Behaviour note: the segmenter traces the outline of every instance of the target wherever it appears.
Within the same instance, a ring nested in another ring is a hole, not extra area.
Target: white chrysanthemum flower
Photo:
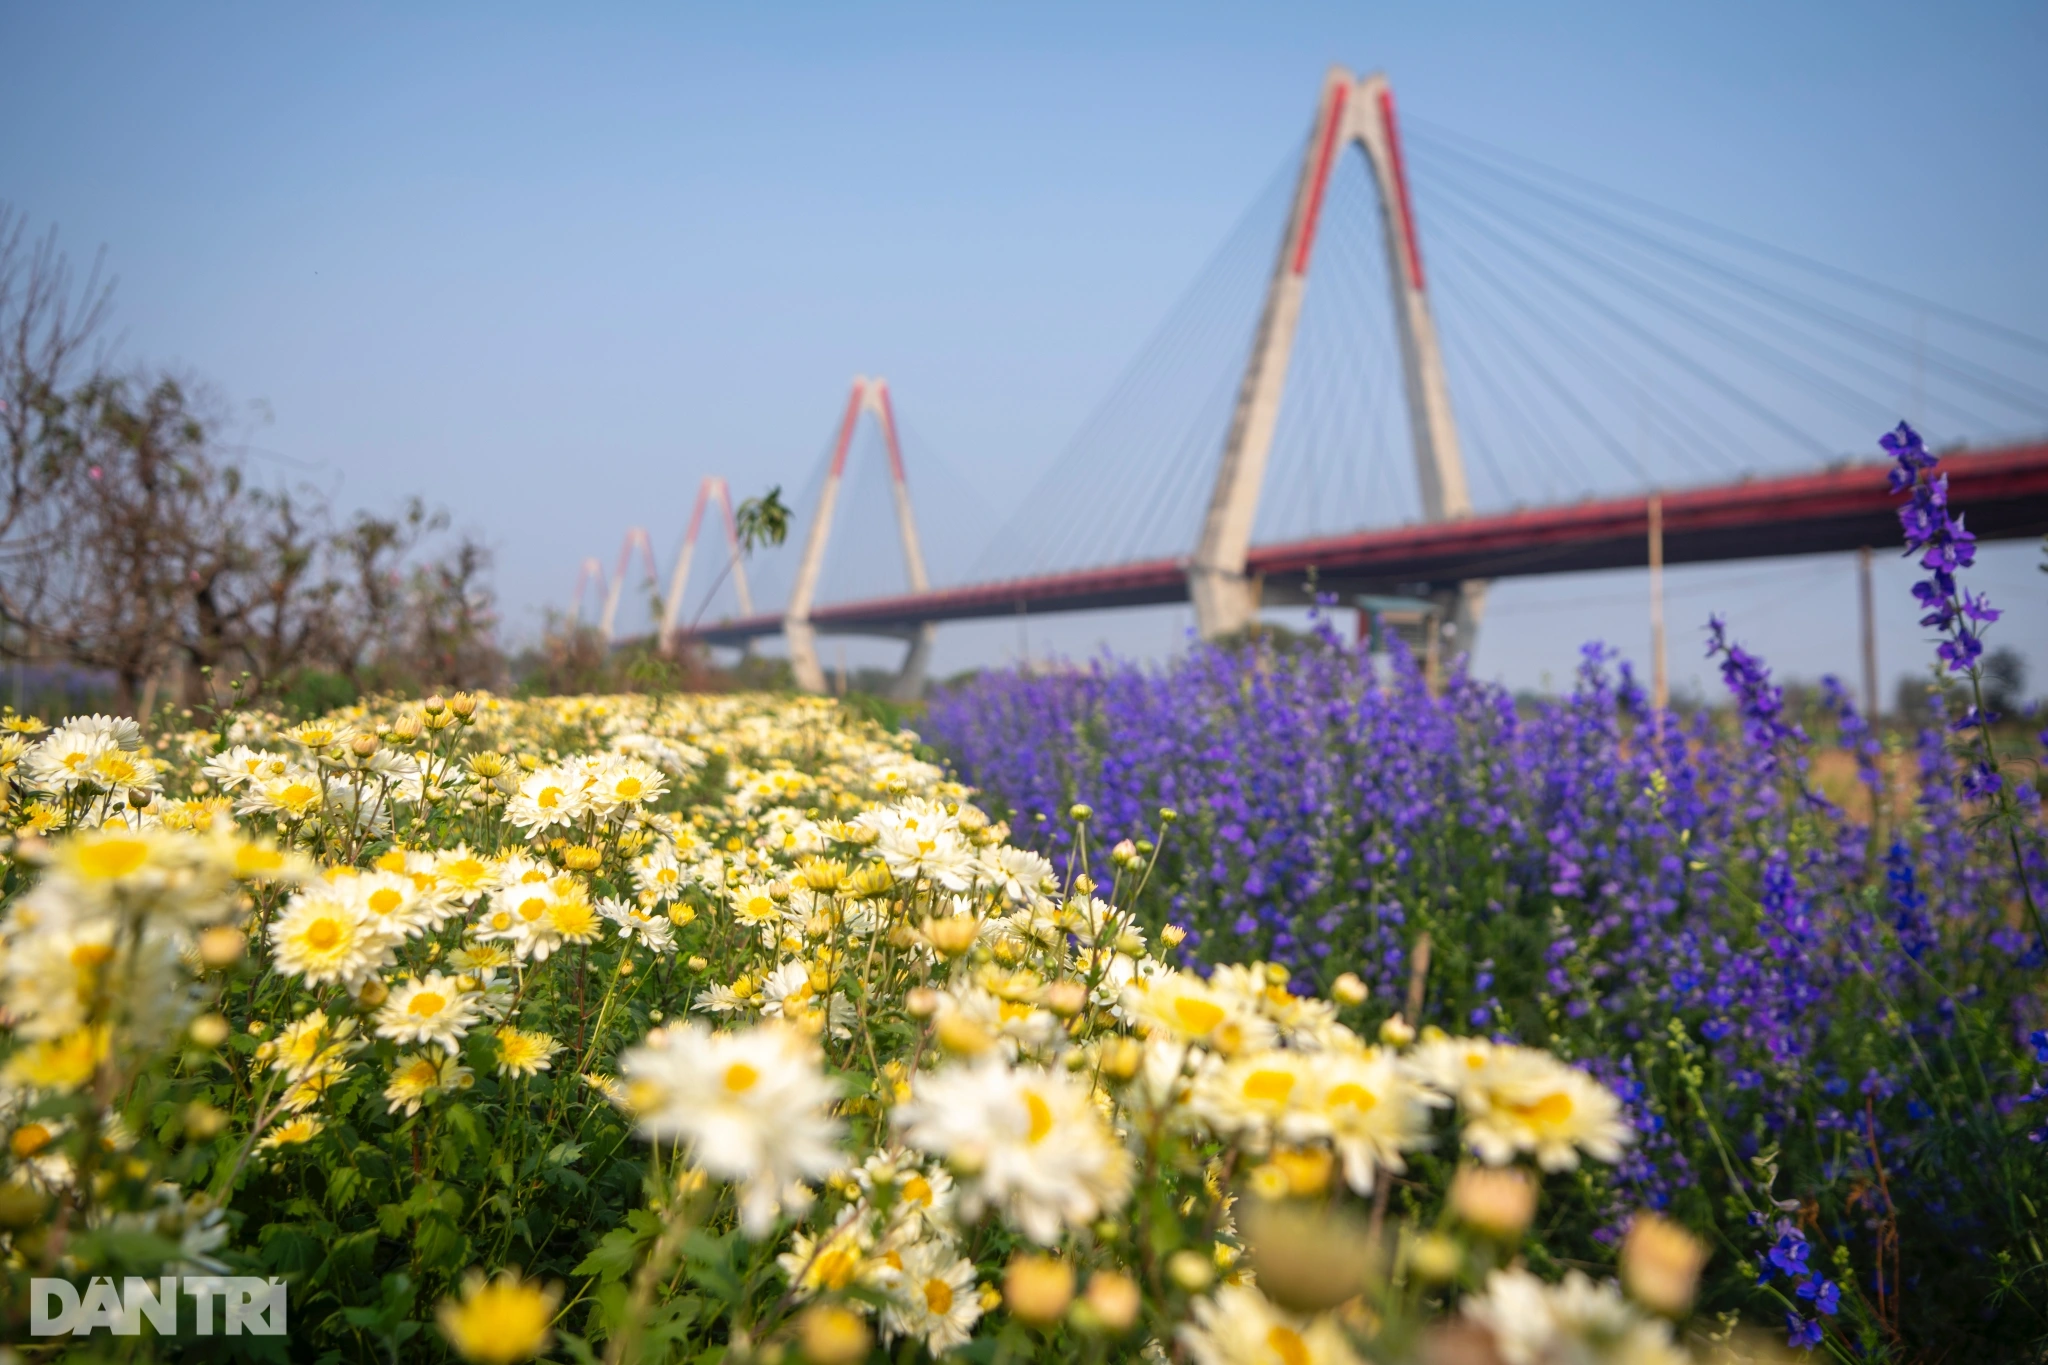
[[[322,884],[296,894],[269,929],[275,967],[283,973],[300,977],[310,985],[339,984],[352,991],[388,961],[392,945],[379,931],[351,895]]]
[[[402,873],[369,872],[337,885],[337,891],[352,896],[363,910],[369,923],[378,926],[380,933],[394,943],[400,943],[420,933],[436,928],[446,916],[446,907],[434,897],[423,893],[412,878]]]
[[[1358,1365],[1359,1360],[1341,1327],[1327,1314],[1309,1318],[1289,1313],[1270,1302],[1258,1290],[1247,1285],[1225,1285],[1211,1296],[1194,1301],[1192,1320],[1178,1328],[1177,1338],[1198,1365]]]
[[[595,909],[602,918],[617,926],[619,937],[633,941],[655,953],[666,953],[674,949],[674,925],[666,915],[650,914],[647,910],[614,898],[604,898],[596,903]]]
[[[290,763],[283,755],[253,749],[245,745],[236,745],[208,760],[201,772],[213,784],[225,791],[236,791],[252,783],[283,775]]]
[[[1263,963],[1218,965],[1207,981],[1210,989],[1247,1012],[1257,1014],[1271,1021],[1289,1046],[1300,1048],[1317,1048],[1335,1046],[1349,1033],[1336,1023],[1336,1007],[1328,1001],[1314,996],[1293,995],[1283,980],[1275,983]]]
[[[448,1092],[469,1088],[475,1081],[469,1068],[458,1064],[450,1053],[430,1051],[399,1056],[384,1093],[390,1113],[416,1114],[422,1104]]]
[[[1409,1077],[1392,1054],[1380,1048],[1353,1047],[1317,1053],[1313,1071],[1315,1086],[1307,1102],[1314,1108],[1342,1164],[1346,1182],[1356,1193],[1371,1193],[1377,1169],[1399,1173],[1406,1170],[1403,1153],[1428,1146],[1430,1096]]]
[[[1248,1150],[1262,1154],[1275,1140],[1292,1144],[1306,1143],[1327,1135],[1324,1117],[1312,1105],[1316,1083],[1314,1054],[1268,1049],[1199,1072],[1192,1089],[1188,1107],[1217,1135],[1235,1139]]]
[[[1001,892],[1006,901],[1016,906],[1028,906],[1042,897],[1045,880],[1055,875],[1053,864],[1037,854],[1005,844],[999,844],[982,851],[980,855],[981,882]]]
[[[793,1294],[805,1300],[822,1293],[838,1293],[858,1283],[873,1287],[893,1278],[893,1267],[871,1256],[874,1240],[869,1227],[869,1211],[858,1206],[844,1208],[833,1226],[815,1236],[799,1231],[792,1236],[789,1251],[777,1255],[777,1263],[789,1280]]]
[[[643,1137],[685,1141],[692,1161],[710,1174],[739,1184],[741,1226],[750,1238],[764,1235],[781,1209],[783,1188],[792,1182],[832,1175],[845,1165],[837,1144],[844,1126],[830,1113],[837,1093],[823,1073],[817,1044],[790,1028],[772,1024],[736,1032],[715,1033],[693,1021],[671,1025],[621,1057],[620,1070]]]
[[[854,1174],[869,1204],[887,1210],[892,1227],[926,1231],[935,1234],[951,1234],[956,1188],[951,1174],[941,1163],[923,1163],[902,1147],[888,1146],[875,1150]]]
[[[376,1035],[405,1044],[433,1044],[452,1056],[460,1050],[460,1041],[479,1016],[479,1005],[472,992],[464,990],[456,978],[433,972],[423,978],[410,980],[393,989],[377,1014]]]
[[[686,875],[682,864],[672,850],[664,849],[634,859],[633,872],[636,888],[642,895],[660,901],[672,900],[679,895],[685,883]]]
[[[103,734],[80,731],[68,726],[59,729],[37,744],[27,757],[25,767],[30,783],[41,790],[60,794],[70,792],[89,781],[92,763],[100,754],[119,747]]]
[[[982,1314],[973,1262],[942,1240],[913,1243],[896,1254],[901,1263],[880,1318],[883,1334],[887,1340],[905,1336],[921,1338],[933,1357],[966,1343]]]
[[[1622,1115],[1619,1098],[1593,1078],[1537,1049],[1502,1047],[1486,1070],[1484,1087],[1467,1107],[1463,1140],[1486,1164],[1505,1165],[1519,1153],[1533,1154],[1539,1166],[1550,1172],[1577,1167],[1581,1152],[1610,1163],[1620,1161],[1623,1147],[1635,1139],[1634,1131]]]
[[[1595,1283],[1578,1270],[1570,1271],[1562,1282],[1550,1286],[1524,1269],[1492,1270],[1483,1293],[1465,1299],[1463,1314],[1490,1330],[1496,1352],[1507,1365],[1542,1365],[1561,1360],[1617,1365],[1680,1365],[1691,1358],[1675,1343],[1669,1322],[1649,1316],[1630,1303],[1612,1282]]]
[[[578,764],[558,764],[541,768],[525,777],[506,807],[506,819],[531,834],[570,824],[582,816],[589,806],[585,788],[589,780]]]
[[[975,1170],[961,1185],[961,1209],[972,1218],[986,1205],[996,1205],[1031,1239],[1047,1246],[1057,1241],[1064,1223],[1080,1227],[1122,1207],[1130,1191],[1131,1163],[1085,1087],[1071,1076],[1034,1066],[1013,1068],[996,1056],[976,1064],[954,1066],[914,1077],[910,1101],[896,1107],[892,1119],[909,1145]]]
[[[653,764],[640,758],[626,755],[602,755],[592,759],[589,770],[590,781],[586,794],[590,808],[607,815],[652,804],[667,793],[667,778]]]
[[[246,788],[236,804],[237,812],[274,815],[292,820],[301,820],[318,811],[327,796],[319,775],[309,769],[288,766],[283,773],[256,780]]]
[[[116,747],[129,752],[139,751],[143,744],[143,735],[139,722],[132,718],[96,714],[70,717],[57,733],[69,733],[82,736],[103,738]]]
[[[1422,1083],[1466,1108],[1483,1105],[1490,1071],[1503,1056],[1502,1049],[1485,1039],[1449,1037],[1432,1032],[1403,1056],[1403,1066]]]
[[[1277,1031],[1270,1020],[1214,990],[1192,973],[1170,970],[1148,975],[1140,974],[1122,994],[1125,1016],[1144,1032],[1215,1047],[1228,1054],[1269,1049],[1277,1039]]]
[[[499,1061],[499,1074],[503,1076],[530,1077],[551,1068],[551,1059],[561,1048],[561,1044],[548,1034],[505,1026],[495,1031]]]
[[[493,889],[498,880],[499,868],[491,858],[470,851],[464,844],[435,855],[434,870],[443,894],[463,906],[473,906],[479,898]]]

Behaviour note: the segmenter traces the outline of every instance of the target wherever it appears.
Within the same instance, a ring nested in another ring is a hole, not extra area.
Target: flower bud
[[[373,1009],[383,1004],[389,995],[389,989],[382,980],[373,977],[364,982],[357,994],[357,1002],[360,1008]]]
[[[1071,820],[1077,823],[1085,823],[1091,819],[1094,813],[1092,807],[1084,803],[1075,803],[1069,807],[1068,815]]]
[[[975,1022],[956,1010],[946,1014],[940,1019],[936,1031],[936,1038],[942,1048],[956,1055],[966,1057],[978,1056],[993,1047],[995,1040]]]
[[[1384,1021],[1379,1027],[1378,1034],[1380,1041],[1387,1046],[1398,1048],[1406,1047],[1415,1041],[1416,1031],[1402,1016],[1397,1014]]]
[[[819,1303],[807,1308],[797,1319],[797,1340],[805,1359],[813,1365],[852,1365],[868,1358],[872,1345],[869,1329],[858,1315],[846,1308],[833,1304]]]
[[[1103,1329],[1115,1334],[1127,1332],[1136,1323],[1141,1305],[1140,1291],[1136,1282],[1128,1276],[1116,1271],[1097,1271],[1089,1279],[1084,1299]]]
[[[194,1044],[207,1049],[217,1048],[226,1041],[231,1030],[228,1019],[216,1012],[209,1012],[196,1017],[188,1027],[188,1035]]]
[[[1073,980],[1062,980],[1051,983],[1044,990],[1044,1003],[1051,1012],[1062,1018],[1070,1018],[1076,1016],[1086,1007],[1088,998],[1087,988],[1082,982]]]
[[[595,870],[601,865],[603,856],[600,849],[585,844],[567,847],[562,854],[563,865],[570,870],[585,871]]]
[[[1363,980],[1355,973],[1347,972],[1339,976],[1332,984],[1330,993],[1333,1000],[1342,1006],[1355,1006],[1362,1003],[1368,998],[1369,990]]]
[[[1118,866],[1129,866],[1141,861],[1136,845],[1132,840],[1125,838],[1114,845],[1110,855],[1112,863]]]
[[[1177,947],[1185,940],[1187,931],[1183,927],[1176,924],[1167,924],[1160,931],[1160,940],[1166,947]]]
[[[929,987],[920,986],[911,989],[905,996],[905,1005],[907,1013],[912,1017],[921,1019],[930,1018],[938,1009],[940,997],[937,991]]]
[[[700,973],[706,971],[710,965],[708,959],[700,955],[693,955],[686,960],[686,964],[691,971]]]
[[[203,1101],[195,1100],[186,1106],[183,1116],[183,1126],[187,1135],[197,1141],[206,1141],[219,1134],[228,1123],[228,1115],[223,1111]]]
[[[1158,815],[1162,823],[1169,824],[1179,819],[1179,812],[1175,808],[1168,806],[1159,808]]]
[[[1074,1271],[1068,1262],[1045,1256],[1021,1255],[1012,1259],[1005,1272],[1003,1290],[1004,1302],[1012,1316],[1032,1325],[1047,1325],[1058,1320],[1065,1311],[1074,1294]]]
[[[1684,1315],[1690,1308],[1709,1251],[1704,1244],[1685,1229],[1647,1210],[1633,1218],[1621,1250],[1620,1268],[1623,1284],[1635,1299],[1654,1311],[1675,1317]]]
[[[226,926],[215,926],[203,931],[199,938],[198,951],[202,962],[210,968],[223,968],[240,959],[246,948],[246,935],[240,930]]]
[[[945,957],[957,957],[963,955],[974,945],[981,927],[979,921],[968,914],[925,920],[923,926],[923,936],[932,949]]]
[[[350,740],[349,750],[357,759],[368,759],[374,756],[380,747],[377,737],[370,733],[359,733]]]
[[[1175,1285],[1190,1294],[1202,1293],[1214,1282],[1215,1274],[1212,1259],[1192,1250],[1183,1249],[1173,1253],[1168,1260],[1166,1269],[1169,1277]]]
[[[1106,1041],[1102,1046],[1100,1054],[1100,1069],[1105,1076],[1117,1081],[1127,1081],[1136,1075],[1143,1062],[1143,1048],[1134,1040],[1127,1037],[1117,1037]]]
[[[449,709],[460,719],[467,720],[474,716],[477,705],[476,698],[467,692],[457,692],[449,701]]]
[[[1525,1171],[1515,1167],[1495,1168],[1464,1166],[1454,1176],[1449,1193],[1451,1207],[1457,1217],[1474,1228],[1503,1240],[1517,1239],[1528,1227],[1534,1216],[1537,1194],[1535,1183]]]
[[[407,712],[396,718],[391,725],[390,734],[393,739],[401,743],[410,743],[418,738],[422,729],[421,719],[417,713]]]
[[[1428,1284],[1447,1284],[1456,1278],[1463,1264],[1463,1252],[1456,1240],[1441,1233],[1429,1232],[1418,1238],[1409,1251],[1409,1266],[1419,1279]]]
[[[446,710],[447,703],[438,693],[430,696],[422,703],[422,708],[428,716],[438,716]]]

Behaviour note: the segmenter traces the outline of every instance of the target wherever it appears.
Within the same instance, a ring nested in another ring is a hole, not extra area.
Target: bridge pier
[[[1318,220],[1338,158],[1356,144],[1366,155],[1381,210],[1388,275],[1424,518],[1433,522],[1467,518],[1472,508],[1437,335],[1429,303],[1390,87],[1382,74],[1359,79],[1340,67],[1328,73],[1229,429],[1201,533],[1186,573],[1200,635],[1212,639],[1239,633],[1250,625],[1261,603],[1261,589],[1248,571],[1250,542],[1308,282]],[[1483,584],[1461,585],[1445,615],[1456,624],[1455,648],[1470,650],[1483,609]]]

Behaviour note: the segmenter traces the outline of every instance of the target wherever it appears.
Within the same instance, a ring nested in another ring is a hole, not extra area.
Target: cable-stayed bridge
[[[1208,638],[1245,628],[1261,606],[1302,604],[1323,593],[1367,610],[1409,600],[1445,646],[1470,647],[1492,578],[1848,550],[1895,541],[1892,502],[1876,463],[1846,458],[1905,415],[1947,447],[1951,494],[1979,538],[2034,536],[2048,525],[2048,341],[1426,126],[1404,143],[1387,80],[1331,71],[1307,136],[1047,475],[1000,512],[967,513],[976,485],[909,439],[884,380],[858,378],[805,489],[788,547],[740,565],[723,481],[707,480],[659,609],[659,636],[730,645],[783,636],[800,686],[824,690],[819,634],[888,636],[908,643],[901,687],[918,687],[938,622],[1188,601]],[[728,555],[712,593],[692,612],[684,596],[706,497],[723,497]],[[634,549],[656,575],[646,532],[634,530],[608,587],[595,560],[578,583],[603,588],[602,630],[611,637]],[[926,493],[946,477],[963,486],[926,543],[914,518],[908,469]],[[893,523],[895,551],[875,533]]]

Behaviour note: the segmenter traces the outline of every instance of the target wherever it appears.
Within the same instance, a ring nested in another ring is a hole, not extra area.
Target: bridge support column
[[[1365,151],[1378,192],[1423,512],[1431,522],[1466,517],[1471,508],[1440,350],[1429,307],[1390,87],[1382,74],[1358,79],[1340,67],[1328,73],[1293,204],[1223,450],[1202,533],[1187,571],[1199,631],[1206,639],[1229,635],[1248,627],[1259,607],[1258,592],[1247,574],[1248,554],[1262,484],[1279,416],[1318,223],[1331,174],[1341,153],[1355,143]],[[1483,584],[1458,591],[1456,649],[1470,650],[1483,609]]]
[[[845,465],[856,424],[863,410],[871,412],[883,434],[890,466],[893,495],[909,587],[914,595],[929,592],[929,583],[907,487],[899,437],[886,381],[862,376],[855,379],[834,446],[834,453],[784,616],[783,630],[796,686],[809,693],[823,694],[828,684],[818,656],[811,614]],[[909,655],[890,691],[915,696],[921,692],[936,625],[927,623],[911,629]]]
[[[890,688],[888,699],[899,702],[914,702],[922,697],[927,677],[930,659],[936,635],[936,624],[926,623],[913,629],[909,636],[909,645],[903,664]]]

